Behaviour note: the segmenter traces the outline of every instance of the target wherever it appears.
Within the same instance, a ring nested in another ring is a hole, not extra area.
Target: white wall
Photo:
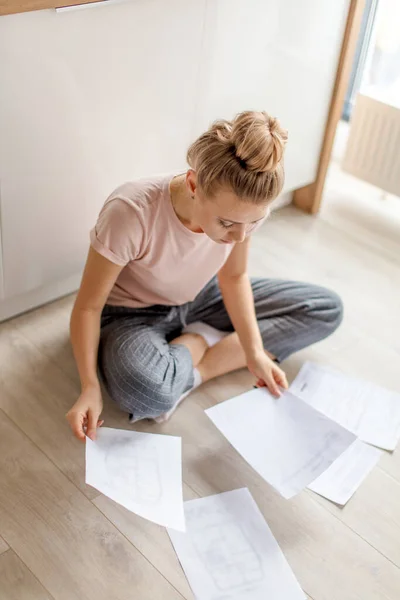
[[[257,109],[262,108],[279,117],[282,123],[289,131],[289,142],[286,154],[286,191],[295,189],[314,181],[319,155],[349,4],[348,0],[232,0],[211,0],[207,4],[204,51],[201,62],[197,128],[194,133],[200,133],[208,124],[210,119],[223,115],[231,116],[244,109]]]
[[[247,108],[265,109],[280,117],[290,134],[287,156],[287,191],[311,182],[315,174],[349,0],[150,0],[134,0],[61,13],[50,10],[0,17],[0,169],[2,258],[5,300],[0,303],[0,319],[69,290],[81,270],[88,244],[88,233],[106,196],[119,183],[147,173],[177,171],[185,169],[185,150],[190,141],[216,118],[230,116]]]

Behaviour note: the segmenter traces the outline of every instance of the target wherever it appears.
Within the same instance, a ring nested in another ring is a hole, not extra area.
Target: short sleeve
[[[124,266],[138,257],[139,251],[143,237],[143,226],[139,214],[132,204],[121,199],[115,198],[107,202],[100,213],[96,224],[90,233],[91,246],[100,254],[117,265]]]

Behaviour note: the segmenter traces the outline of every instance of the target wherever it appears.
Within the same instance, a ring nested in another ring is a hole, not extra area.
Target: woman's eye
[[[224,221],[219,220],[219,222],[220,226],[221,226],[226,229],[232,228],[233,224],[229,224],[222,222]]]

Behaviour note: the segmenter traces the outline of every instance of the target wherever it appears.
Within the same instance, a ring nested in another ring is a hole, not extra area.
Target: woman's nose
[[[238,243],[243,242],[246,236],[246,228],[244,225],[239,227],[234,231],[232,236],[234,241]]]

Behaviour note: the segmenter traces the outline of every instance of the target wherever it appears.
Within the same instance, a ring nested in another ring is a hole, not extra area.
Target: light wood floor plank
[[[45,589],[29,570],[26,566],[12,550],[9,550],[0,556],[0,600],[53,600],[53,598]]]
[[[353,497],[345,507],[341,508],[311,492],[314,499],[347,525],[375,548],[397,565],[400,565],[400,484],[378,467],[373,470]]]
[[[76,385],[79,386],[79,378],[75,363],[69,338],[69,322],[75,295],[71,295],[46,305],[34,311],[19,316],[12,321],[14,327],[21,333],[45,355],[51,363],[55,362],[61,370],[65,372]]]
[[[91,499],[99,494],[84,483],[84,445],[73,438],[69,427],[65,419],[65,414],[78,396],[80,390],[59,367],[52,362],[17,330],[12,322],[0,325],[0,362],[2,366],[0,373],[0,407],[53,462]],[[122,423],[128,424],[127,419],[111,402],[107,414],[108,423],[112,426]]]
[[[325,203],[320,215],[321,219],[331,224],[339,231],[344,231],[356,239],[363,245],[367,242],[377,255],[390,251],[392,257],[398,258],[400,247],[399,229],[400,225],[400,202],[393,196],[382,201],[380,190],[352,177],[341,171],[337,164],[332,163],[326,188]]]
[[[394,348],[399,349],[400,341],[392,333],[400,324],[398,283],[400,275],[399,254],[390,261],[368,246],[360,246],[358,241],[327,223],[294,212],[291,207],[278,212],[264,227],[265,237],[264,245],[258,236],[258,243],[264,248],[264,254],[260,253],[260,262],[256,268],[259,275],[262,270],[267,277],[272,264],[276,274],[284,278],[308,280],[330,287],[339,292],[345,302],[347,323]],[[384,311],[382,303],[384,298]]]
[[[177,600],[182,597],[100,512],[28,439],[0,410],[0,478],[2,492],[0,496],[0,532],[31,571],[56,600],[126,600],[128,593],[142,600],[153,600],[157,598],[168,600]]]
[[[1,536],[0,539],[0,555],[8,550],[9,548],[8,544],[5,541]]]

